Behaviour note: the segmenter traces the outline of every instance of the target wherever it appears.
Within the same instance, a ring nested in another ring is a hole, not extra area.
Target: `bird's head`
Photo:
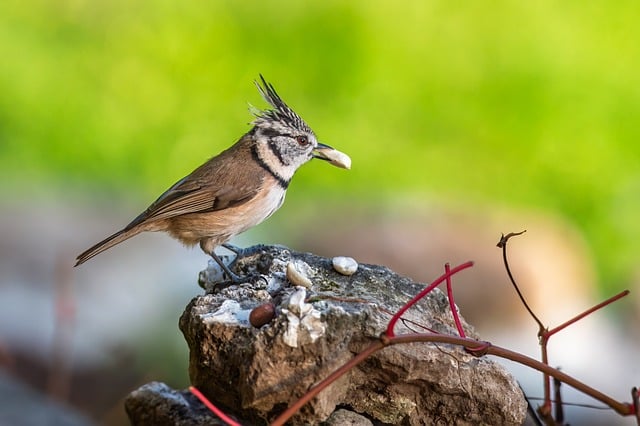
[[[260,75],[260,82],[255,83],[263,98],[273,109],[258,110],[254,111],[256,117],[253,122],[254,128],[253,132],[261,159],[284,178],[289,180],[297,168],[313,158],[323,159],[338,167],[349,169],[351,164],[350,158],[345,154],[319,142],[315,134],[302,118],[283,101],[272,86]]]

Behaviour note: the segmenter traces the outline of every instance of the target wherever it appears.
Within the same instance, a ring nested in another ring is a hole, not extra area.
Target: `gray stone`
[[[323,426],[373,426],[373,424],[370,420],[363,416],[355,412],[344,409],[338,409],[332,413],[330,417],[323,424]]]
[[[292,252],[283,247],[259,246],[248,250],[233,266],[238,274],[261,274],[253,284],[236,285],[214,292],[215,284],[206,278],[217,275],[214,265],[201,273],[201,284],[210,291],[191,300],[180,320],[180,327],[190,348],[189,374],[192,383],[215,403],[224,406],[254,424],[266,424],[307,391],[378,338],[386,327],[391,315],[424,287],[383,267],[361,264],[353,276],[344,276],[334,270],[331,260],[309,254]],[[324,421],[339,407],[348,407],[378,422],[409,425],[435,424],[521,424],[525,418],[526,402],[515,380],[503,367],[489,359],[473,357],[457,346],[423,343],[390,346],[377,352],[332,384],[298,412],[289,424],[314,424]],[[442,333],[456,334],[446,296],[436,289],[404,315],[412,328],[423,332],[427,329]],[[289,262],[303,262],[310,266],[304,272],[312,284],[311,288],[294,287],[286,279],[286,267]],[[251,310],[266,302],[274,303],[276,310],[275,319],[259,328],[252,327],[248,320]],[[412,331],[399,323],[395,333],[408,333]],[[477,337],[472,328],[464,323],[467,336]]]
[[[214,426],[218,425],[222,426],[226,424],[217,418],[189,391],[175,391],[165,384],[158,382],[151,382],[130,393],[125,400],[125,409],[132,425],[141,426]]]

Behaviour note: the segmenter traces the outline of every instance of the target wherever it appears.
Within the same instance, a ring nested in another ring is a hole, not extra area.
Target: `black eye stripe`
[[[277,173],[261,158],[256,146],[254,144],[251,148],[251,153],[253,158],[261,168],[262,168],[274,177],[282,189],[286,190],[289,184],[289,180],[284,178]]]
[[[281,136],[282,137],[288,137],[295,140],[302,145],[306,145],[310,142],[308,135],[303,135],[285,132],[279,131],[275,129],[271,128],[261,128],[261,133],[265,136],[269,138],[273,138]],[[301,142],[300,138],[304,138],[304,141]]]
[[[270,141],[269,140],[268,145],[271,151],[278,160],[279,161],[281,165],[286,165],[286,164],[282,155],[282,154],[276,145],[274,141]]]
[[[274,129],[270,128],[265,128],[261,129],[261,131],[262,134],[267,137],[276,137],[282,135],[282,133]]]

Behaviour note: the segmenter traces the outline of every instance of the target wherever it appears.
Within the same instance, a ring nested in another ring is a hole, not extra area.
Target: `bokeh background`
[[[315,161],[298,171],[282,209],[266,223],[234,241],[241,245],[270,241],[326,255],[348,255],[365,262],[384,263],[421,282],[441,274],[443,263],[476,259],[478,272],[466,272],[458,305],[487,339],[536,355],[536,327],[524,317],[503,272],[497,242],[501,232],[529,230],[511,245],[515,271],[550,326],[627,287],[633,295],[578,327],[568,347],[557,347],[556,359],[577,375],[598,369],[594,385],[624,400],[640,379],[637,363],[639,303],[640,201],[640,6],[634,1],[600,2],[445,2],[333,1],[315,2],[149,1],[5,0],[0,3],[0,161],[1,193],[0,358],[8,378],[26,384],[32,398],[49,395],[72,410],[73,422],[123,423],[122,398],[139,384],[157,379],[179,388],[188,385],[186,349],[176,322],[188,300],[199,291],[195,279],[208,260],[199,250],[186,250],[164,235],[143,235],[73,270],[74,255],[126,224],[171,184],[235,141],[251,127],[247,104],[265,107],[252,83],[261,72],[325,142],[351,155],[354,167],[349,173]],[[542,395],[535,374],[529,393]]]

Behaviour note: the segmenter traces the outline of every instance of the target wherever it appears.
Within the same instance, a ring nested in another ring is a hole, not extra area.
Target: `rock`
[[[212,413],[189,391],[175,391],[165,384],[158,382],[151,382],[130,393],[125,400],[125,409],[132,425],[141,426],[206,426],[227,425]]]
[[[388,323],[391,312],[395,312],[424,286],[394,273],[385,267],[361,264],[354,275],[344,276],[334,270],[331,259],[291,251],[282,247],[261,246],[247,251],[233,266],[238,274],[262,274],[253,284],[235,285],[196,297],[190,302],[180,320],[180,326],[190,349],[189,375],[192,383],[214,403],[247,420],[251,424],[267,424],[307,391],[377,339]],[[500,365],[489,359],[472,357],[459,347],[441,344],[412,343],[389,347],[377,352],[332,384],[298,412],[289,424],[311,424],[325,421],[339,407],[347,407],[377,422],[408,425],[431,424],[522,424],[526,411],[526,402],[514,378]],[[456,334],[446,296],[436,289],[403,316],[408,320],[439,333]],[[286,279],[286,267],[292,262],[310,265],[305,274],[312,284],[310,288],[292,286]],[[273,303],[277,316],[259,329],[250,325],[248,316],[252,309],[266,303]],[[467,335],[478,338],[472,328],[463,322]],[[395,333],[410,333],[409,329],[399,323]],[[151,401],[148,409],[153,412],[160,403]],[[203,281],[204,288],[214,289],[214,283]],[[214,276],[214,271],[205,272],[200,277]],[[180,402],[179,406],[188,409],[193,405]]]
[[[324,426],[373,426],[373,424],[370,420],[363,416],[352,411],[344,409],[339,409],[334,411],[330,417],[324,422]]]

